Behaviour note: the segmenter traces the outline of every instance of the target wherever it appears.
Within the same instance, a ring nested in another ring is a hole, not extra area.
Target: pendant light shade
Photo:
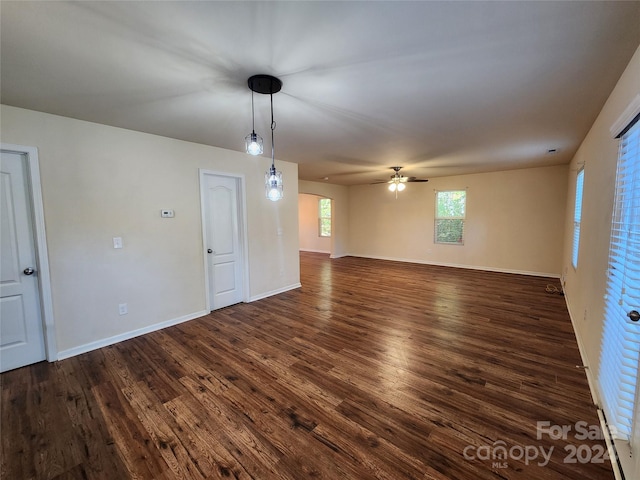
[[[272,167],[266,172],[265,177],[265,193],[267,198],[272,201],[277,201],[281,199],[283,195],[282,172],[276,170],[273,164]]]
[[[268,75],[261,74],[252,76],[248,80],[248,85],[252,92],[252,118],[254,114],[253,105],[253,92],[270,95],[271,117],[271,156],[272,162],[271,166],[265,175],[265,194],[268,199],[272,201],[277,201],[283,198],[283,189],[282,172],[276,170],[275,165],[275,148],[274,133],[276,126],[273,111],[273,94],[279,92],[282,87],[282,83],[278,78]],[[255,134],[255,130],[245,138],[248,154],[257,155],[263,153],[262,137]],[[251,153],[255,151],[259,153]]]
[[[251,155],[257,156],[263,153],[263,139],[253,131],[252,133],[248,134],[245,138],[246,148],[246,152]]]

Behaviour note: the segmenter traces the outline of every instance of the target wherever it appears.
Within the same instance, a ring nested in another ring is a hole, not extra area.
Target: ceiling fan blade
[[[420,179],[413,176],[407,177],[403,176],[399,173],[402,167],[394,167],[390,168],[395,171],[395,174],[390,176],[390,180],[385,181],[385,180],[376,179],[369,184],[377,184],[386,183],[391,184],[395,183],[397,184],[401,183],[414,182],[428,182],[428,179]]]

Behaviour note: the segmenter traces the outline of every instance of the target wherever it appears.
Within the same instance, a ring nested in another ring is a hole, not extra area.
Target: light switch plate
[[[113,248],[115,249],[119,249],[123,248],[123,244],[122,237],[113,237]]]

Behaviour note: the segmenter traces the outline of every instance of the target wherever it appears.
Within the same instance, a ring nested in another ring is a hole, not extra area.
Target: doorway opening
[[[299,250],[302,251],[331,254],[333,253],[334,232],[333,219],[334,201],[330,198],[315,194],[299,193],[298,198]]]

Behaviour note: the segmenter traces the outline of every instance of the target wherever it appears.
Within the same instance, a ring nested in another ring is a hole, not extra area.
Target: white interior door
[[[31,199],[28,181],[26,159],[24,155],[2,151],[0,166],[0,371],[5,371],[44,360],[46,356],[43,327],[40,306],[40,296],[37,278],[36,259]]]
[[[239,196],[238,179],[231,177],[206,174],[204,178],[205,236],[205,247],[207,254],[207,262],[209,285],[210,310],[222,308],[243,301],[243,252],[241,240],[239,206]]]

